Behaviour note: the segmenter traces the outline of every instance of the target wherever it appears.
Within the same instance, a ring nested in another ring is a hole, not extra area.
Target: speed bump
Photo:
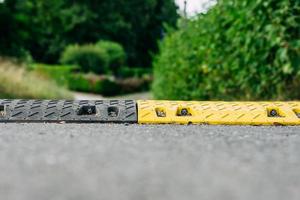
[[[142,100],[137,101],[129,100],[101,100],[93,101],[83,100],[79,101],[63,100],[0,100],[0,122],[4,123],[11,122],[42,122],[91,123],[128,123],[151,124],[200,124],[223,125],[300,125],[300,102],[227,102],[197,101],[164,101]]]
[[[189,102],[179,101],[153,101],[141,100],[137,102],[138,106],[138,123],[143,124],[200,124],[223,125],[300,125],[300,102],[201,102],[193,101]]]
[[[80,101],[60,100],[0,100],[0,122],[56,122],[79,123],[137,123],[137,113],[136,102],[132,100],[106,100],[90,101],[84,100]]]

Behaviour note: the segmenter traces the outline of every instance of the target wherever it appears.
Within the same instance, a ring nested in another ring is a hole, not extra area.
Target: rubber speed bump
[[[154,101],[112,100],[84,101],[52,100],[0,100],[0,122],[51,122],[82,123],[128,123],[151,124],[200,124],[223,125],[300,125],[300,102],[199,102],[169,101]]]
[[[137,123],[137,113],[136,102],[131,100],[110,100],[88,101],[79,101],[57,100],[0,100],[0,122],[56,122],[79,123]]]
[[[172,101],[137,101],[138,106],[138,123],[143,124],[201,124],[224,125],[300,125],[300,102],[194,102]]]

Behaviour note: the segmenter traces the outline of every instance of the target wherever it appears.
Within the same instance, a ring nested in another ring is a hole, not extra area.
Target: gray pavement
[[[165,126],[111,125],[92,124],[88,125],[64,124],[0,124],[0,199],[7,200],[99,200],[187,200],[192,199],[233,200],[237,199],[262,200],[300,199],[300,127],[247,127],[203,126],[181,126],[169,125]]]

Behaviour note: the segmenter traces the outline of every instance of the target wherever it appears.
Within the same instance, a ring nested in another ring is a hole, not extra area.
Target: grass
[[[4,59],[0,59],[0,98],[11,98],[34,99],[73,99],[72,94],[68,90],[63,87],[59,87],[55,82],[48,79],[40,76],[36,73],[32,72],[28,72],[25,67],[20,64]]]
[[[72,72],[78,70],[77,68],[73,66],[61,65],[51,65],[43,64],[37,63],[39,64],[34,64],[30,65],[30,69],[36,73],[40,76],[45,78],[55,80],[58,85],[68,87],[70,78],[71,78],[72,74]]]
[[[149,89],[152,78],[150,69],[136,68],[132,68],[124,67],[119,69],[120,76],[116,78],[110,74],[99,75],[92,73],[86,73],[80,72],[79,68],[74,66],[66,65],[49,65],[40,63],[30,64],[29,67],[30,71],[34,72],[40,77],[53,80],[60,86],[66,87],[70,90],[74,91],[91,93],[100,94],[106,96],[112,96],[146,91]]]

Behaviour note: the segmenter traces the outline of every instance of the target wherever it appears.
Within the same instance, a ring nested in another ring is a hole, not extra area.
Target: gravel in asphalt
[[[300,127],[242,127],[234,126],[230,127],[222,126],[180,126],[172,125],[158,126],[94,124],[0,124],[0,199],[7,200],[61,200],[65,199],[78,200],[165,200],[212,199],[233,200],[237,199],[262,200],[300,199]]]

